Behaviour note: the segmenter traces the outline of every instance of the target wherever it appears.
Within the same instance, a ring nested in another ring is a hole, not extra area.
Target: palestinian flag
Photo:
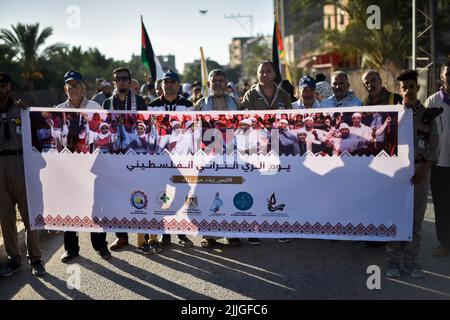
[[[146,29],[144,25],[142,15],[141,18],[142,40],[141,56],[141,60],[144,65],[150,72],[151,77],[153,81],[157,81],[157,63],[160,61],[156,62],[155,58],[157,59],[154,53],[153,48],[148,35]]]
[[[283,40],[281,34],[279,26],[276,20],[274,26],[273,41],[272,54],[272,58],[275,68],[276,76],[275,81],[278,85],[282,80],[282,70],[284,69],[287,79],[292,83],[293,83],[292,79],[286,58],[286,52],[283,44]]]

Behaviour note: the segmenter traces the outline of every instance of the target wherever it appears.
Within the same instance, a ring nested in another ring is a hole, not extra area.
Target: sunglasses
[[[125,76],[123,77],[115,77],[114,80],[116,82],[124,81],[125,82],[130,80],[130,78]]]

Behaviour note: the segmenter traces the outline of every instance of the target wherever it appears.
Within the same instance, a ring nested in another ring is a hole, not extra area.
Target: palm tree
[[[18,54],[15,57],[20,63],[24,70],[22,76],[27,83],[28,89],[34,90],[35,80],[42,79],[43,75],[40,71],[39,61],[41,57],[44,57],[61,46],[61,44],[56,44],[48,47],[42,51],[42,54],[39,54],[39,49],[43,46],[45,42],[53,33],[53,28],[48,27],[39,32],[39,23],[28,25],[19,23],[15,26],[11,24],[12,31],[7,29],[0,29],[0,39],[2,39],[5,45],[13,50]]]

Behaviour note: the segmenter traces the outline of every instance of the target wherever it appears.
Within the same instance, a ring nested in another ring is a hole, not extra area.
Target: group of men
[[[259,64],[257,72],[258,83],[248,90],[241,101],[227,93],[227,75],[221,70],[214,70],[209,75],[209,96],[201,98],[194,104],[179,94],[180,78],[174,71],[167,72],[161,80],[162,91],[159,96],[149,104],[131,89],[132,83],[131,71],[122,67],[113,71],[113,82],[114,90],[110,96],[101,97],[102,105],[85,97],[86,88],[81,74],[76,71],[66,72],[64,79],[64,89],[69,99],[56,107],[58,108],[140,111],[153,110],[168,112],[179,111],[213,111],[307,109],[343,107],[366,105],[404,104],[405,108],[412,110],[414,121],[415,173],[410,182],[415,185],[414,198],[414,231],[413,241],[408,243],[388,243],[386,247],[388,259],[386,276],[399,277],[402,269],[415,277],[423,276],[417,263],[421,227],[426,206],[430,173],[431,171],[431,186],[435,207],[437,233],[440,246],[435,255],[449,256],[450,244],[450,200],[447,196],[450,178],[450,61],[441,67],[442,88],[422,105],[416,98],[420,87],[417,80],[417,71],[405,70],[398,77],[400,95],[389,92],[383,87],[380,75],[375,70],[365,73],[362,80],[369,96],[363,101],[358,99],[350,88],[348,77],[343,71],[332,74],[331,84],[332,96],[326,95],[329,90],[322,88],[319,95],[315,80],[307,76],[301,78],[299,85],[299,100],[292,104],[290,95],[275,83],[275,70],[271,61],[264,61]],[[38,232],[30,230],[26,199],[21,136],[20,105],[10,97],[11,79],[7,74],[0,73],[0,112],[2,116],[0,128],[0,221],[9,261],[1,268],[0,275],[4,277],[10,276],[22,268],[17,234],[15,207],[17,203],[27,231],[28,254],[34,275],[41,276],[46,273],[40,250]],[[352,113],[350,124],[342,120],[337,128],[335,122],[333,135],[320,132],[314,128],[314,118],[308,117],[303,120],[296,137],[292,137],[298,145],[297,150],[300,154],[308,149],[308,145],[298,144],[302,141],[317,140],[334,150],[338,154],[345,151],[356,152],[359,147],[375,146],[392,122],[389,115],[373,115],[374,127],[362,127],[363,113]],[[59,125],[67,146],[79,152],[84,152],[83,142],[89,139],[90,128],[87,119],[82,116],[64,118]],[[155,253],[161,251],[160,246],[170,242],[170,235],[163,235],[158,241],[156,236],[140,235],[138,239],[140,253]],[[69,262],[79,254],[78,238],[75,232],[64,232],[65,252],[61,258],[63,262]],[[104,259],[109,259],[111,255],[106,242],[106,233],[91,233],[91,240],[95,251]],[[42,137],[52,137],[52,130],[47,130],[55,124],[44,118],[31,123]],[[117,238],[109,248],[114,251],[128,245],[128,233],[116,233]],[[145,124],[136,122],[136,143],[143,142],[152,144],[153,140],[140,140],[149,131]],[[247,134],[252,126],[252,119],[240,119],[240,134]],[[96,139],[107,145],[107,127],[99,125]],[[280,119],[277,125],[283,131],[291,130],[288,119]],[[181,234],[178,238],[181,245],[192,246],[192,241]],[[215,243],[215,239],[206,236],[201,245],[208,248]],[[229,244],[240,244],[240,239],[229,239]],[[249,244],[260,244],[259,239],[249,239]],[[284,141],[290,141],[290,135],[283,133]],[[179,124],[173,123],[172,130],[180,129]],[[285,153],[295,152],[289,147]],[[52,148],[50,143],[44,148]],[[360,138],[348,138],[354,135]],[[131,141],[124,138],[119,141]]]

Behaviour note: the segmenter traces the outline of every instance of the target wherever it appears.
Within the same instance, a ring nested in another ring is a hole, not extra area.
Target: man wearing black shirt
[[[193,111],[193,106],[192,102],[188,100],[181,95],[178,94],[180,87],[180,80],[178,74],[175,72],[170,70],[164,74],[162,83],[163,95],[151,102],[149,110],[154,111]]]
[[[127,68],[118,68],[113,71],[113,78],[115,93],[103,103],[103,108],[106,110],[114,110],[137,111],[146,111],[147,109],[146,104],[143,98],[130,90],[132,80],[131,73]],[[115,251],[127,245],[128,245],[128,233],[116,233],[117,239],[110,245],[110,250]]]
[[[180,79],[177,73],[171,70],[170,70],[164,74],[162,83],[163,95],[152,102],[147,110],[156,111],[168,112],[181,111],[194,111],[192,102],[188,100],[179,94],[180,84]],[[180,244],[186,247],[192,247],[193,245],[192,241],[188,239],[186,235],[178,235],[179,243]],[[164,234],[159,242],[160,245],[168,245],[171,241],[171,235],[167,234]]]
[[[130,90],[131,82],[131,73],[128,69],[124,68],[118,68],[113,71],[113,78],[115,93],[103,103],[103,108],[106,110],[115,110],[138,111],[147,111],[146,105],[144,100],[141,96],[137,95]]]

